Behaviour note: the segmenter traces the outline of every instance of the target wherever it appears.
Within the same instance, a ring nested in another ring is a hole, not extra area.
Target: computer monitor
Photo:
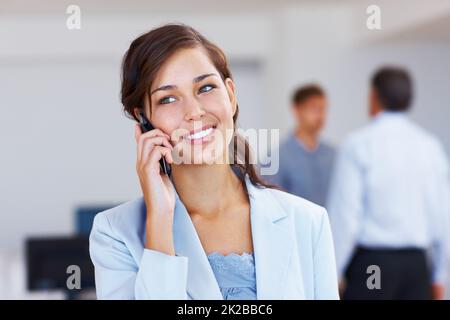
[[[64,237],[54,237],[30,238],[26,240],[26,246],[25,250],[26,256],[27,286],[28,290],[32,291],[37,290],[44,290],[61,289],[69,292],[78,291],[80,290],[69,290],[67,284],[67,280],[74,273],[68,273],[68,267],[72,265],[78,266],[80,271],[80,278],[81,290],[90,289],[94,288],[95,284],[94,277],[94,268],[89,255],[89,241],[87,236],[76,236],[74,237],[66,236]]]
[[[79,235],[89,235],[92,228],[94,218],[97,213],[104,211],[111,208],[115,206],[113,203],[109,205],[105,205],[89,206],[87,205],[78,207],[75,211],[75,215],[76,233]]]

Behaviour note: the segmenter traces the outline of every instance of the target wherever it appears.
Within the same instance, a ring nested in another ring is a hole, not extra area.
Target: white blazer
[[[146,212],[145,203],[142,196],[96,215],[90,237],[90,255],[95,267],[96,292],[99,299],[204,299],[219,300],[223,299],[216,279],[190,217],[178,195],[176,194],[173,231],[174,235],[175,256],[144,248]],[[301,198],[279,190],[255,187],[246,176],[246,183],[250,198],[251,214],[251,224],[256,272],[256,285],[257,299],[338,299],[338,286],[332,237],[326,209]]]

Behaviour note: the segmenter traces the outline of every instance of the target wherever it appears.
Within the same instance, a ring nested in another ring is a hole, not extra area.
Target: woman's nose
[[[185,106],[186,110],[185,115],[185,119],[186,121],[193,120],[197,120],[199,119],[206,113],[204,109],[200,103],[194,99],[193,99],[189,101],[188,100]]]

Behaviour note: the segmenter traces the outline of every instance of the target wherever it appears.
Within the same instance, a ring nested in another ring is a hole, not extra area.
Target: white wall
[[[290,131],[289,99],[292,89],[303,82],[313,80],[323,84],[330,97],[330,120],[323,137],[336,143],[341,142],[347,133],[366,122],[367,79],[375,67],[384,62],[400,62],[413,70],[418,86],[418,94],[413,115],[418,121],[442,138],[450,154],[450,136],[447,122],[450,117],[450,93],[446,89],[450,80],[450,49],[448,44],[420,44],[372,42],[360,42],[361,17],[366,11],[356,10],[351,5],[338,7],[332,1],[320,6],[308,2],[300,5],[273,6],[268,10],[200,14],[196,13],[170,15],[141,12],[126,16],[84,11],[82,31],[68,31],[65,27],[65,6],[46,16],[27,15],[3,16],[0,20],[0,103],[2,114],[0,125],[1,164],[0,169],[0,250],[17,251],[26,235],[67,233],[73,230],[73,209],[77,204],[119,202],[138,196],[140,192],[134,170],[135,152],[132,122],[122,115],[119,99],[119,74],[120,58],[133,38],[146,30],[165,21],[181,21],[193,25],[223,48],[236,66],[236,81],[243,84],[237,88],[242,101],[241,123],[245,126],[253,123],[257,127],[280,128],[282,136]],[[245,69],[239,61],[250,61],[260,67]]]

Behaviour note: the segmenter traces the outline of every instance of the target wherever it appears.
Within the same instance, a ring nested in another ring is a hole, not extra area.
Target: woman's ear
[[[235,91],[235,88],[233,80],[229,78],[228,78],[226,79],[225,80],[225,84],[228,94],[232,107],[233,113],[233,117],[236,112],[237,106]]]
[[[133,113],[135,117],[135,118],[139,119],[139,114],[140,108],[136,107],[134,108],[133,109]]]
[[[136,118],[138,119],[140,118],[139,113],[142,112],[143,112],[145,116],[149,119],[150,119],[148,110],[150,109],[149,104],[150,106],[148,97],[147,95],[144,99],[144,107],[140,107],[138,106],[134,107],[133,112]]]

